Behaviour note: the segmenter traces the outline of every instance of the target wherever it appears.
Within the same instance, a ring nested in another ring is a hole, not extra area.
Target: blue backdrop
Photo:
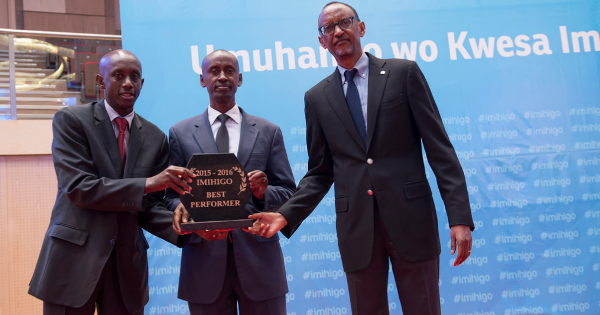
[[[435,193],[442,241],[440,288],[443,313],[463,315],[568,314],[600,314],[600,33],[600,0],[561,1],[515,0],[381,1],[350,1],[367,27],[362,43],[366,50],[382,58],[403,58],[416,60],[427,77],[449,135],[461,161],[467,180],[475,226],[472,255],[461,267],[452,267],[446,214],[439,194]],[[307,170],[303,93],[334,70],[334,60],[318,46],[317,17],[326,1],[308,0],[294,3],[274,0],[246,1],[121,0],[121,18],[124,48],[132,51],[142,60],[145,84],[135,110],[167,132],[168,128],[179,120],[201,113],[208,105],[208,95],[199,85],[200,61],[212,49],[225,49],[237,53],[245,82],[236,95],[238,104],[250,113],[270,120],[281,126],[295,178],[298,182]],[[290,291],[287,297],[288,315],[350,314],[347,286],[337,246],[333,193],[329,194],[290,240],[281,237]],[[188,314],[187,303],[176,298],[181,251],[149,234],[150,300],[145,310],[149,314]],[[391,272],[388,304],[392,314],[402,314]],[[438,191],[430,168],[427,174],[433,190]]]

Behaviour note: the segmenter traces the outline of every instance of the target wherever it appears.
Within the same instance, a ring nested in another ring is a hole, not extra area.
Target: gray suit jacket
[[[289,238],[301,223],[314,209],[335,182],[335,205],[337,217],[336,223],[340,250],[345,271],[350,272],[367,268],[371,258],[374,232],[374,195],[385,227],[395,247],[406,260],[415,261],[435,258],[440,252],[437,215],[425,171],[421,142],[425,148],[428,160],[436,176],[439,189],[445,204],[450,226],[461,224],[473,227],[466,184],[460,163],[446,133],[438,110],[424,76],[415,62],[395,59],[379,59],[367,53],[369,60],[368,106],[367,113],[367,144],[363,144],[354,124],[346,102],[338,70],[305,93],[305,110],[307,130],[307,144],[309,155],[308,172],[300,182],[296,194],[279,209],[289,223],[281,232]]]
[[[240,108],[242,119],[239,147],[237,157],[247,172],[260,169],[267,175],[269,183],[262,202],[252,196],[245,208],[243,219],[253,213],[264,211],[275,211],[295,192],[295,184],[285,149],[281,131],[278,126],[264,119],[247,114]],[[238,276],[245,294],[252,300],[262,301],[286,294],[288,290],[282,252],[276,235],[271,238],[265,238],[244,232],[240,228],[231,232]],[[222,290],[225,277],[227,254],[227,240],[207,241],[194,233],[190,240],[183,250],[178,294],[179,298],[195,303],[209,304],[215,302]],[[186,166],[192,155],[198,153],[218,153],[206,110],[199,115],[183,120],[174,125],[169,132],[171,163],[177,166]],[[179,203],[179,196],[171,190],[167,195],[167,203],[173,211]]]
[[[58,191],[50,222],[30,285],[29,294],[48,302],[73,307],[79,307],[89,300],[107,260],[116,246],[119,281],[125,306],[132,312],[142,309],[149,299],[147,281],[148,270],[146,251],[148,246],[141,227],[172,243],[177,243],[178,237],[171,229],[172,213],[161,203],[163,192],[143,195],[146,178],[156,175],[168,166],[168,145],[166,135],[155,126],[136,113],[131,125],[125,168],[122,167],[117,141],[103,102],[66,107],[56,113],[53,122],[53,140],[52,147],[53,159],[58,182]]]

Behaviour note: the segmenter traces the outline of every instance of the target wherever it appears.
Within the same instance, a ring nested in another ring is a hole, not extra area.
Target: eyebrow
[[[123,71],[125,70],[121,69],[118,68],[110,72],[110,74],[113,74],[125,72]],[[140,71],[136,69],[130,71],[132,72],[130,73],[134,74],[141,75],[141,71]]]
[[[338,20],[334,22],[329,23],[325,23],[321,25],[321,27],[324,26],[334,24],[340,22],[342,20],[347,19],[351,17],[355,17],[353,16],[347,16],[349,17],[345,17]]]
[[[228,66],[224,66],[224,69],[235,69],[235,66],[231,65],[226,65]],[[210,71],[216,68],[219,68],[219,66],[215,65],[216,66],[212,66],[207,69]]]

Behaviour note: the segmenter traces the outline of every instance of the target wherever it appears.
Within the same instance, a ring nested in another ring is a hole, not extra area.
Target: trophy
[[[233,153],[216,153],[214,154],[194,154],[188,163],[187,168],[196,175],[191,184],[192,190],[181,196],[180,200],[190,215],[194,222],[181,224],[181,230],[186,231],[252,227],[253,219],[248,219],[244,212],[244,208],[251,194],[248,176],[241,164]]]

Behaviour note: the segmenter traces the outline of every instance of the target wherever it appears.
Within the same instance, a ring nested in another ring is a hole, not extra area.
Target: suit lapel
[[[104,101],[100,101],[94,105],[94,110],[95,126],[101,139],[104,144],[116,174],[116,178],[122,178],[123,174],[123,169],[118,145],[112,125],[105,108]]]
[[[376,122],[383,95],[390,70],[384,67],[386,62],[367,53],[369,60],[369,74],[368,89],[367,112],[367,148],[369,148],[374,134]]]
[[[251,115],[246,114],[240,107],[240,111],[242,115],[241,127],[240,134],[240,142],[238,150],[237,157],[240,163],[245,166],[249,158],[257,138],[259,131],[254,120]]]
[[[329,84],[324,87],[323,89],[330,105],[336,113],[354,140],[364,149],[365,149],[363,142],[361,139],[355,126],[346,101],[343,90],[339,69],[336,68],[333,74],[327,78]]]
[[[127,147],[125,166],[124,173],[124,178],[128,178],[133,170],[135,163],[138,157],[144,142],[145,135],[142,131],[142,125],[140,119],[136,113],[132,121],[132,125],[130,128],[130,132]]]
[[[195,123],[196,129],[192,132],[195,139],[199,146],[201,153],[218,153],[218,152],[213,134],[210,123],[208,120],[208,112],[207,110],[200,115]]]

